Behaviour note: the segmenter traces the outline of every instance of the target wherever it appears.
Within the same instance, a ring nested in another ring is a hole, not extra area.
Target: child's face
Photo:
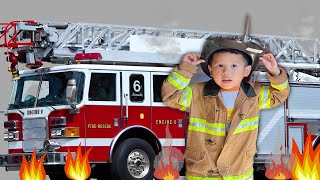
[[[209,64],[208,67],[209,71],[212,77],[216,83],[218,85],[223,89],[228,89],[232,88],[236,86],[240,86],[240,84],[244,77],[247,77],[250,73],[251,69],[251,65],[247,65],[246,61],[242,55],[241,54],[237,54],[225,52],[223,53],[218,53],[214,54],[213,58],[214,58],[211,64],[211,67]]]

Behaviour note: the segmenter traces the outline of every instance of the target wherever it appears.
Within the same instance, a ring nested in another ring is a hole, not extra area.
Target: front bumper
[[[0,167],[6,167],[6,170],[9,171],[20,170],[16,168],[18,168],[21,167],[22,159],[23,154],[25,156],[27,161],[30,162],[32,155],[32,153],[18,153],[16,154],[0,154]],[[42,152],[38,152],[36,155],[38,161],[42,156],[42,155],[47,154],[44,160],[43,164],[46,165],[61,165],[65,164],[65,157],[67,156],[67,152],[50,152],[46,153]],[[71,153],[74,158],[75,153]]]

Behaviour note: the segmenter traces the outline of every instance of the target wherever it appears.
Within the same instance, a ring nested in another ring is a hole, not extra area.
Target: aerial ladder
[[[274,54],[279,64],[294,74],[296,81],[319,81],[320,73],[320,42],[319,38],[296,37],[263,35],[254,34],[249,36],[247,28],[245,35],[238,33],[233,33],[180,29],[117,25],[109,24],[67,23],[38,22],[32,20],[14,21],[8,23],[0,23],[0,48],[7,48],[7,61],[11,62],[10,70],[15,78],[20,76],[16,67],[18,62],[26,63],[26,67],[35,68],[42,66],[42,61],[47,61],[53,63],[62,63],[66,64],[77,63],[77,60],[84,60],[89,56],[96,57],[96,61],[91,61],[91,63],[109,64],[142,64],[154,66],[172,66],[178,64],[182,55],[186,52],[174,47],[175,43],[182,47],[185,41],[185,44],[201,44],[209,37],[232,37],[254,42],[258,40],[272,53]],[[150,50],[145,50],[137,48],[137,44],[147,47]],[[75,55],[83,53],[78,57]]]

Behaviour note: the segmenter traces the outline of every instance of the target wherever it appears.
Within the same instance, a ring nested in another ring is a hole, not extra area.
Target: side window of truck
[[[161,88],[164,80],[169,76],[167,75],[153,75],[153,102],[162,102],[161,92]]]
[[[116,74],[114,73],[92,73],[91,76],[89,92],[89,101],[116,101]]]

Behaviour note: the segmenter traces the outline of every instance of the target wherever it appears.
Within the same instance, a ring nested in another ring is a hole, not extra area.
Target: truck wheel
[[[313,147],[314,151],[317,147],[318,146],[320,146],[320,135],[318,135],[314,141]]]
[[[113,178],[120,180],[137,180],[135,179],[144,180],[149,180],[153,179],[153,175],[154,171],[153,164],[155,156],[155,153],[152,147],[145,141],[141,139],[137,138],[130,138],[121,143],[115,152],[112,159],[111,170]]]

